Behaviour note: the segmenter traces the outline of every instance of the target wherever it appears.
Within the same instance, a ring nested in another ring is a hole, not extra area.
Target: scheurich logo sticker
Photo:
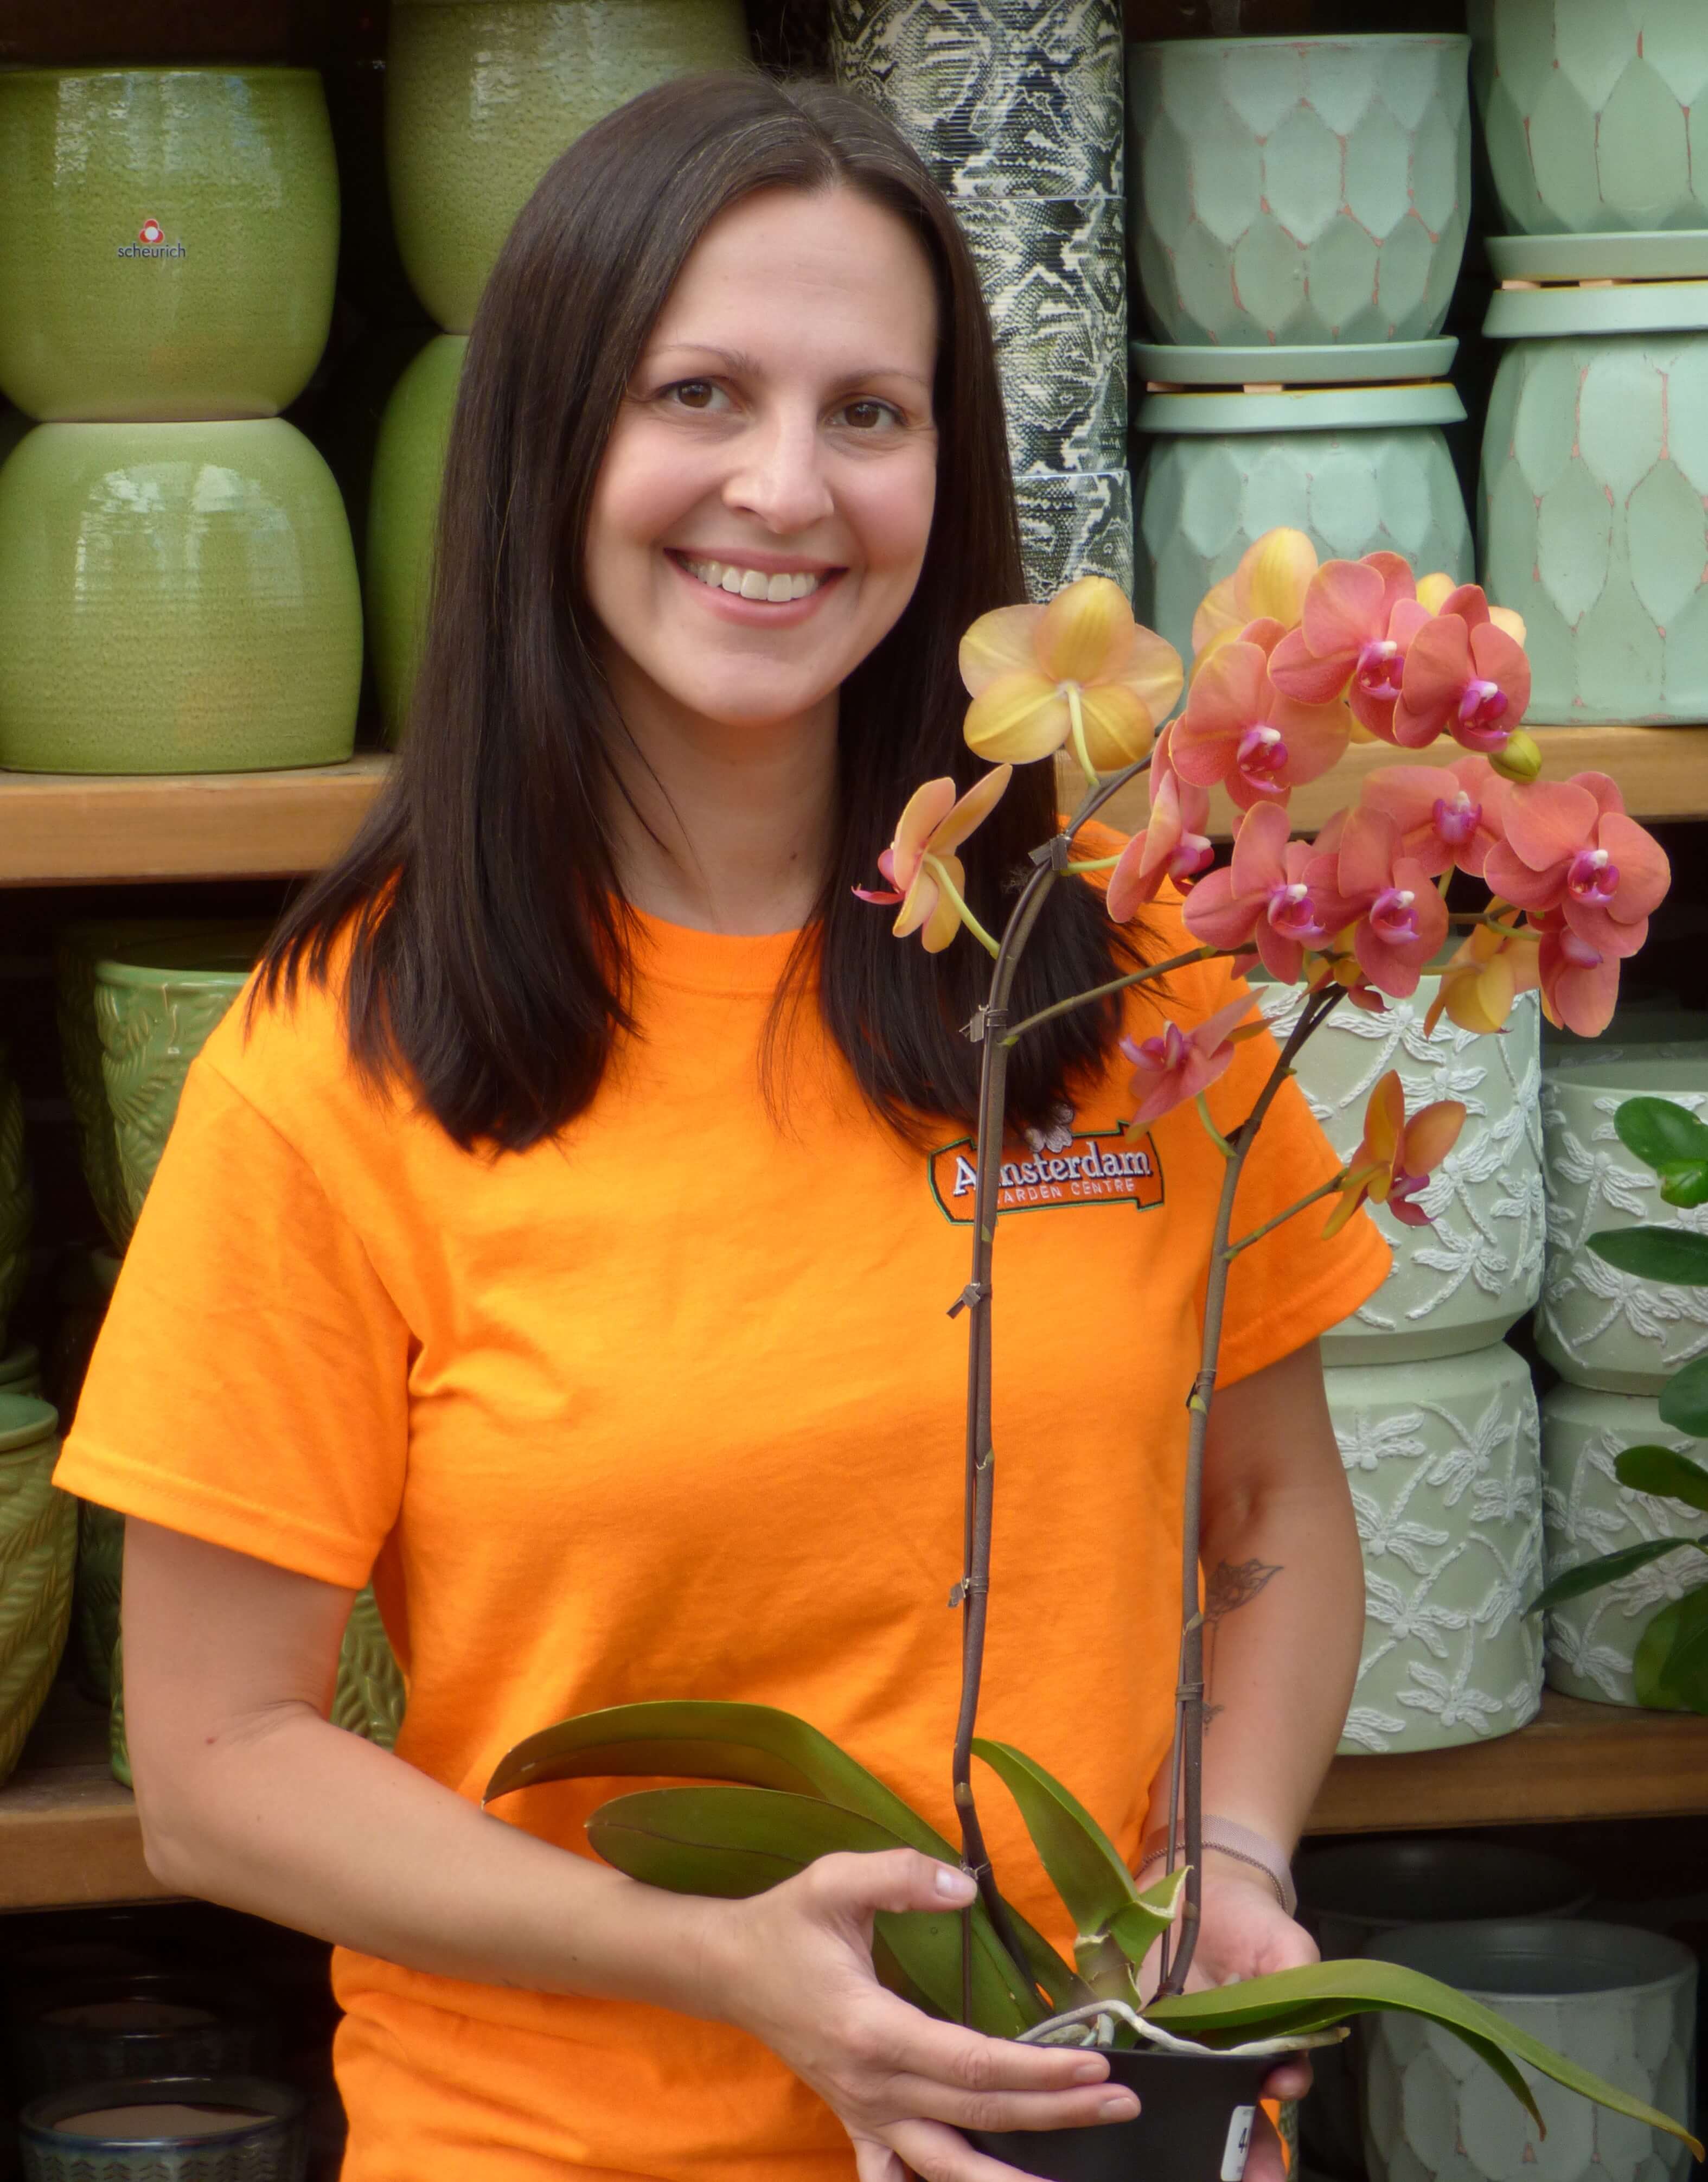
[[[138,234],[138,241],[146,245],[158,244],[163,241],[163,231],[158,221],[151,218],[145,220]]]
[[[181,240],[168,241],[162,224],[152,214],[142,219],[135,241],[117,246],[117,255],[122,258],[181,258],[187,254],[186,246]]]
[[[1075,1133],[1072,1109],[1063,1108],[1053,1117],[1049,1128],[1026,1130],[1026,1153],[1014,1149],[999,1169],[998,1214],[1123,1203],[1144,1210],[1164,1202],[1164,1181],[1150,1134],[1130,1143],[1120,1129]],[[930,1177],[933,1195],[944,1216],[955,1224],[972,1223],[976,1181],[975,1139],[965,1138],[940,1148],[931,1155]]]

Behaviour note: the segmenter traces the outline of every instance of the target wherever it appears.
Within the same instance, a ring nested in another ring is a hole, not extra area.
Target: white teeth
[[[768,579],[758,571],[749,570],[742,576],[739,585],[740,594],[743,598],[753,600],[766,599],[768,595]]]
[[[780,604],[808,596],[820,586],[821,579],[817,574],[804,571],[767,573],[715,561],[683,561],[689,572],[708,586],[751,600]]]
[[[741,595],[743,590],[743,579],[740,572],[732,568],[726,568],[723,571],[720,581],[721,588],[730,594]]]
[[[778,573],[770,576],[765,595],[770,602],[784,602],[793,596],[793,579],[788,573]]]

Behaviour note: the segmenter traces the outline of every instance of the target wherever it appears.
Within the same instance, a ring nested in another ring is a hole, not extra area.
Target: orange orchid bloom
[[[1246,550],[1233,574],[1216,584],[1206,595],[1193,619],[1194,672],[1210,656],[1255,621],[1274,622],[1285,633],[1300,626],[1306,595],[1319,567],[1316,550],[1308,536],[1295,529],[1280,528],[1265,534]]]
[[[1430,1218],[1416,1201],[1433,1171],[1450,1154],[1459,1135],[1468,1111],[1462,1102],[1451,1099],[1432,1103],[1408,1119],[1406,1114],[1403,1088],[1397,1071],[1389,1071],[1376,1083],[1367,1102],[1363,1138],[1340,1185],[1340,1198],[1324,1227],[1325,1238],[1343,1228],[1366,1199],[1386,1205],[1392,1216],[1407,1226],[1430,1225]]]
[[[1479,1035],[1503,1030],[1517,995],[1539,986],[1540,938],[1535,932],[1513,928],[1501,930],[1484,923],[1473,928],[1442,970],[1437,993],[1425,1016],[1425,1033],[1431,1036],[1444,1013],[1457,1027]]]
[[[950,944],[964,922],[993,954],[996,946],[965,906],[965,868],[954,851],[997,804],[1012,778],[1012,767],[1005,764],[996,767],[957,800],[953,779],[946,777],[926,782],[912,795],[899,820],[893,842],[878,857],[879,868],[890,884],[883,889],[853,889],[860,900],[882,905],[900,905],[893,934],[901,939],[919,932],[926,952],[941,952]]]
[[[1172,645],[1135,621],[1125,593],[1107,578],[1086,576],[1070,585],[1047,605],[999,608],[980,617],[963,637],[959,651],[961,676],[973,700],[963,730],[969,746],[984,758],[1024,763],[1050,756],[1072,742],[1087,773],[1116,771],[1144,757],[1184,686],[1183,664]]]

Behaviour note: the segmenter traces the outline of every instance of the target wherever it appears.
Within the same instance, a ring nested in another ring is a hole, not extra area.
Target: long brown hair
[[[269,947],[258,992],[273,997],[301,970],[323,983],[341,934],[351,943],[345,1001],[352,1060],[372,1082],[406,1078],[454,1140],[518,1150],[559,1130],[593,1099],[616,1042],[631,1028],[628,930],[605,812],[618,788],[609,752],[624,732],[600,670],[583,564],[591,499],[609,435],[650,330],[697,240],[721,211],[759,189],[853,189],[902,219],[926,251],[939,292],[940,341],[934,396],[940,450],[936,512],[922,572],[909,605],[840,693],[837,811],[822,898],[796,955],[795,978],[812,962],[822,1020],[876,1110],[912,1134],[924,1115],[966,1116],[974,1108],[978,1055],[964,1035],[990,965],[966,939],[936,958],[892,938],[888,917],[855,900],[913,788],[946,773],[965,785],[981,770],[963,745],[957,641],[977,614],[1025,595],[995,357],[976,272],[951,211],[917,158],[876,109],[828,86],[737,73],[682,79],[643,94],[585,133],[552,165],[517,220],[489,280],[467,345],[441,495],[430,617],[406,732],[390,782],[356,841],[294,904]],[[1019,1010],[1106,980],[1129,950],[1085,888],[1057,887],[1018,983]],[[990,926],[1030,850],[1053,829],[1053,782],[1047,764],[1025,768],[965,851],[971,905]],[[1109,1048],[1112,1013],[1088,1008],[1057,1020],[1015,1048],[1009,1079],[1014,1119],[1035,1122]]]

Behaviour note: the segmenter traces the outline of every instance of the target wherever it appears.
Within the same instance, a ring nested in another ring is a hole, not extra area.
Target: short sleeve
[[[360,1587],[396,1518],[403,1487],[407,1440],[408,1331],[356,1233],[302,1156],[204,1056],[191,1068],[174,1125],[128,1251],[55,1477],[63,1488],[141,1519],[342,1587]]]

